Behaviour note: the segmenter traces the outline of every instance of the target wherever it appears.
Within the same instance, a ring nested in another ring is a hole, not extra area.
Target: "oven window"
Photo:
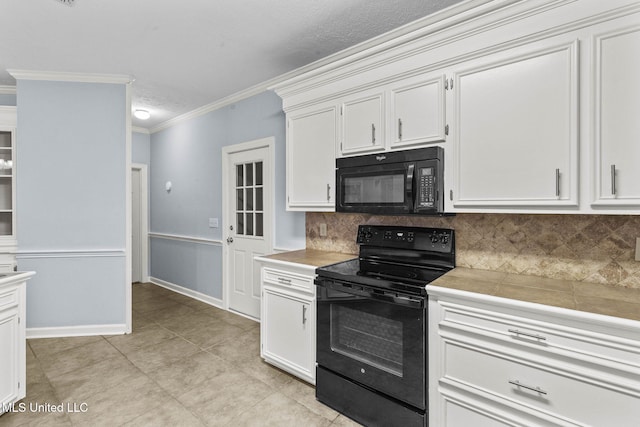
[[[354,176],[345,176],[343,180],[344,190],[343,203],[347,204],[370,203],[387,203],[400,204],[404,203],[404,187],[405,177],[403,173],[388,175],[382,174],[378,175]]]
[[[402,322],[357,310],[340,305],[331,304],[331,349],[336,352],[360,361],[400,377],[403,377],[403,326]]]

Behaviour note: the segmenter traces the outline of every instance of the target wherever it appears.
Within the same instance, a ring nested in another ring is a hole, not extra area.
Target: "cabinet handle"
[[[306,323],[307,318],[306,317],[306,312],[307,308],[306,305],[303,305],[302,308],[302,324],[305,325]]]
[[[376,133],[375,124],[373,124],[371,125],[372,135],[372,144],[375,145],[376,139]]]
[[[278,280],[280,283],[289,284],[291,283],[291,279],[284,278],[282,277],[278,277]]]
[[[616,196],[616,171],[615,164],[612,164],[611,167],[611,191],[612,195]]]
[[[556,169],[555,173],[556,177],[556,197],[560,197],[560,169]]]
[[[543,395],[547,395],[548,393],[538,387],[534,387],[523,384],[518,381],[520,380],[509,380],[508,383],[520,388],[522,388],[536,392]]]
[[[399,117],[398,119],[398,138],[401,142],[402,138],[402,121]]]
[[[327,201],[330,201],[330,192],[331,188],[330,184],[327,184]]]
[[[508,333],[509,332],[517,336],[524,336],[532,338],[543,341],[546,341],[547,338],[543,336],[536,334],[529,333],[520,331],[516,329],[508,329]]]

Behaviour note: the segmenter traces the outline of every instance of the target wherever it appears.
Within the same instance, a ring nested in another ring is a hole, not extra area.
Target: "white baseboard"
[[[149,277],[149,282],[176,292],[190,297],[218,308],[224,309],[224,305],[222,300],[184,287],[182,286],[153,277]]]
[[[54,338],[103,335],[121,335],[126,333],[126,324],[112,324],[108,325],[88,325],[78,326],[56,327],[30,328],[26,328],[26,339],[45,338]]]

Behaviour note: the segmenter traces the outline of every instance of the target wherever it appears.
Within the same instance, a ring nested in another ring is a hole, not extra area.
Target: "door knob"
[[[226,240],[229,244],[233,242],[233,238],[232,237],[228,237]]]

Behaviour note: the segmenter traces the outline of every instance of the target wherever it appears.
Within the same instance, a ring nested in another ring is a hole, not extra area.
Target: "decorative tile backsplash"
[[[640,236],[640,215],[587,215],[463,214],[447,217],[377,216],[362,214],[324,213],[306,213],[306,248],[357,254],[358,250],[355,240],[358,224],[377,224],[453,228],[456,233],[456,260],[457,266],[562,279],[593,282],[640,289],[640,262],[635,260],[635,239]],[[327,237],[319,237],[319,226],[322,222],[327,224]]]

